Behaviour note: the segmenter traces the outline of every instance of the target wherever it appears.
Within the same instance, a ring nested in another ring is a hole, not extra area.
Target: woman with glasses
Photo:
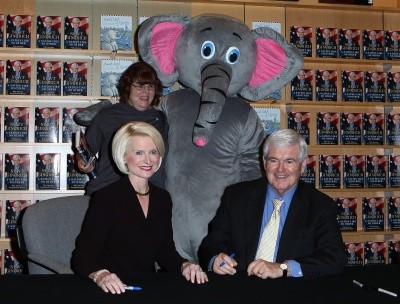
[[[92,155],[99,153],[99,157],[97,162],[86,165],[82,158],[77,154],[77,161],[78,167],[82,172],[89,173],[96,167],[97,171],[97,177],[89,181],[86,186],[86,194],[91,196],[95,191],[120,179],[122,176],[112,159],[111,154],[111,142],[116,131],[125,124],[132,121],[142,121],[153,125],[162,135],[165,143],[167,143],[166,132],[166,123],[165,116],[159,111],[154,108],[159,102],[162,91],[162,85],[158,78],[153,68],[144,62],[138,62],[133,64],[124,71],[120,78],[117,86],[120,98],[119,102],[109,107],[102,109],[91,122],[86,132],[85,137],[89,150]],[[149,179],[152,183],[164,189],[165,174],[164,165]]]

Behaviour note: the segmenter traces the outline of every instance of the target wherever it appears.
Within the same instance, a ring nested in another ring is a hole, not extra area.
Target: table
[[[0,276],[0,303],[38,303],[42,304],[49,303],[55,304],[64,303],[130,303],[134,304],[147,303],[175,304],[184,303],[208,303],[212,304],[255,303],[355,303],[400,303],[400,265],[382,265],[380,266],[348,267],[343,274],[339,275],[321,277],[316,279],[293,278],[264,280],[254,277],[249,277],[244,273],[239,273],[234,276],[220,276],[210,272],[208,284],[200,285],[188,283],[180,273],[136,274],[121,276],[125,284],[143,287],[142,291],[128,291],[124,294],[118,295],[106,294],[90,280],[74,275],[8,275]],[[397,298],[378,292],[369,292],[353,284],[354,279],[363,283],[386,289],[399,294]]]

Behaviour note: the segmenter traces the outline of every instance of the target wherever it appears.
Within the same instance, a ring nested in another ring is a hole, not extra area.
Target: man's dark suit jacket
[[[283,229],[278,249],[276,261],[294,260],[300,263],[304,277],[317,277],[321,275],[334,274],[342,272],[346,264],[345,248],[337,222],[337,207],[332,199],[303,182],[299,181],[298,186],[292,200]],[[229,254],[235,253],[234,259],[238,262],[237,270],[246,270],[249,264],[254,261],[259,239],[268,182],[264,177],[253,181],[243,182],[227,187],[216,215],[210,225],[210,232],[203,241],[199,250],[200,265],[206,270],[212,257],[222,252]]]

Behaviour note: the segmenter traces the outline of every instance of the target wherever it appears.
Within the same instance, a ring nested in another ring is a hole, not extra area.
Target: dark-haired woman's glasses
[[[156,87],[154,84],[132,84],[132,85],[137,91],[142,92],[140,91],[145,91],[146,88],[150,91],[154,92]]]

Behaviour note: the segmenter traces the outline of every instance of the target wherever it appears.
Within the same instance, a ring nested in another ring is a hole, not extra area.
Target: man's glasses
[[[155,84],[132,84],[132,85],[137,91],[142,92],[140,91],[145,91],[146,87],[149,91],[154,92],[156,88]]]

